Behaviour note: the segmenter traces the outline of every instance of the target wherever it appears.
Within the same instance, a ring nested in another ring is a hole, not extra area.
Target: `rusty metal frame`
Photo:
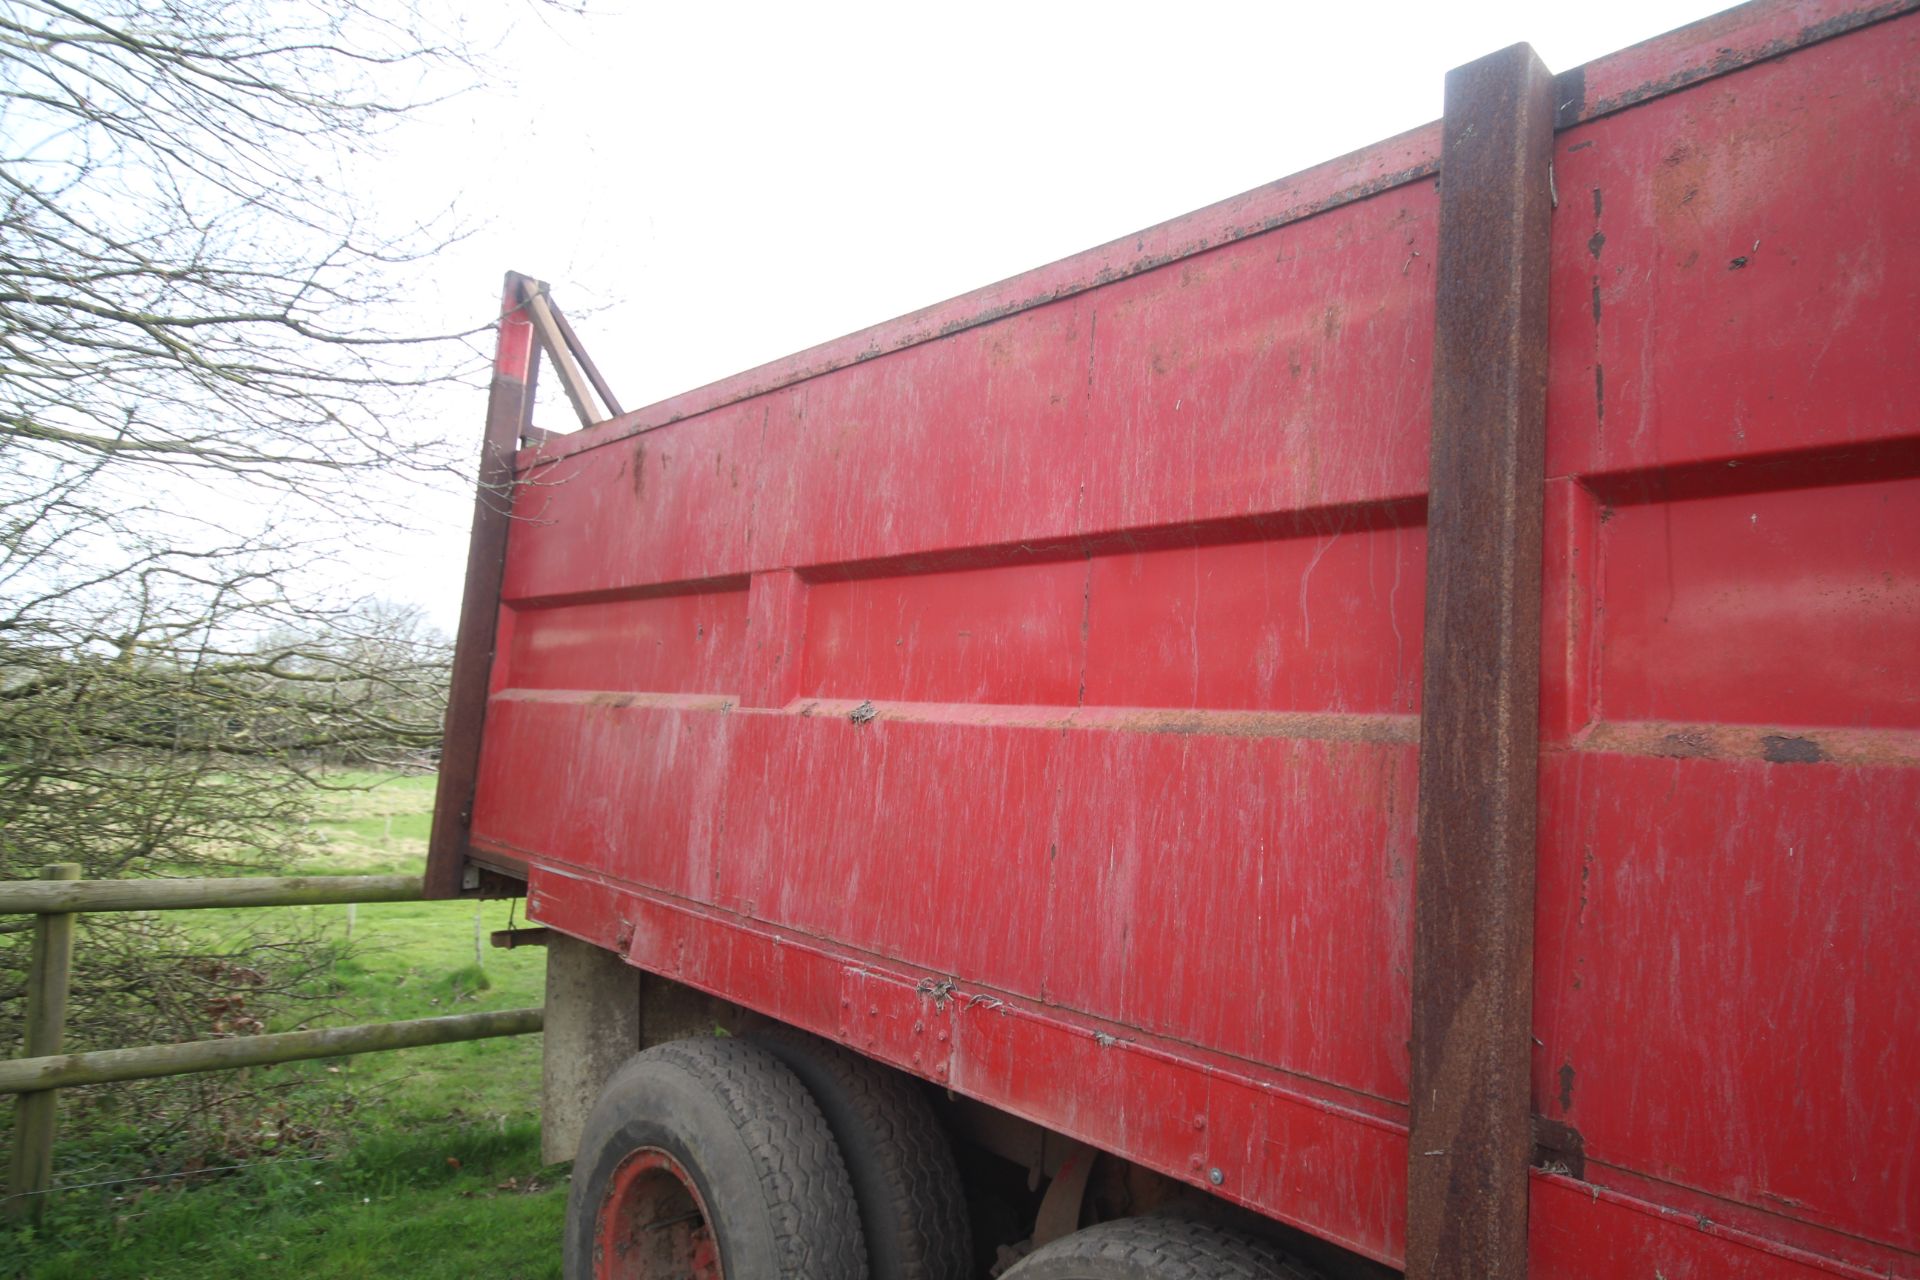
[[[566,316],[549,296],[546,300],[559,333],[604,405],[610,419],[625,413],[606,380],[590,357]]]
[[[1554,104],[1552,75],[1524,43],[1457,68],[1446,76],[1439,227],[1412,1016],[1407,1271],[1410,1280],[1513,1280],[1526,1274],[1528,1171],[1532,1151],[1530,1067],[1548,277]]]
[[[425,878],[425,897],[446,898],[483,887],[477,875],[468,884],[470,828],[496,633],[511,512],[515,454],[522,438],[530,434],[539,362],[527,299],[544,286],[520,273],[507,272],[475,502]]]

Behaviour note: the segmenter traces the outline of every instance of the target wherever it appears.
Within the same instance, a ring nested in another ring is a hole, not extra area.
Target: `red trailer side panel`
[[[556,928],[1393,1264],[1404,1254],[1412,921],[1439,134],[1430,127],[1080,257],[521,454],[472,826],[474,849],[530,865],[529,913]],[[1570,1130],[1532,1176],[1531,1265],[1536,1276],[1920,1276],[1920,861],[1920,266],[1914,152],[1920,18],[1901,6],[1763,3],[1581,70],[1554,151],[1532,1108]]]
[[[474,829],[476,847],[532,863],[532,913],[826,1034],[842,1033],[832,1005],[786,969],[748,981],[718,977],[764,939],[823,948],[838,971],[894,963],[891,1018],[925,1021],[923,983],[964,982],[968,1057],[951,1068],[984,1098],[1055,1126],[1107,1093],[1080,1094],[1071,1062],[1082,1041],[1102,1059],[1157,1052],[1162,1076],[1203,1047],[1243,1084],[1203,1088],[1170,1134],[1155,1115],[1148,1162],[1191,1179],[1194,1119],[1234,1145],[1230,1195],[1271,1204],[1299,1173],[1294,1143],[1268,1138],[1274,1095],[1298,1099],[1328,1175],[1369,1190],[1284,1212],[1377,1256],[1395,1256],[1403,1190],[1408,950],[1435,191],[1426,179],[1357,198],[1202,254],[531,468],[507,561],[503,622]],[[1016,1000],[1038,1017],[1032,1054],[999,1043]],[[604,878],[620,890],[572,904],[560,872]],[[1111,1144],[1124,1135],[1089,1115],[1068,1128]],[[689,915],[643,927],[633,918],[647,901]],[[732,923],[724,963],[704,937],[718,919]]]
[[[1909,17],[1793,53],[1564,132],[1558,140],[1548,472],[1560,523],[1547,577],[1560,576],[1558,634],[1549,637],[1537,924],[1535,1108],[1582,1133],[1589,1179],[1674,1201],[1707,1218],[1909,1275],[1920,1243],[1920,1112],[1909,1085],[1920,1056],[1920,988],[1901,977],[1920,952],[1920,433],[1920,261],[1888,247],[1918,229],[1913,112],[1920,83],[1920,23]],[[1674,1275],[1651,1245],[1638,1260]]]

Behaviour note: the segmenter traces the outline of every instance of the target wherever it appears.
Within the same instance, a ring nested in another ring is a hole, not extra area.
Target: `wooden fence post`
[[[41,914],[35,919],[22,1057],[44,1057],[62,1052],[71,973],[75,917],[71,914]],[[12,1153],[6,1205],[9,1216],[39,1218],[51,1182],[53,1145],[57,1123],[58,1092],[52,1089],[18,1095],[16,1103]],[[82,872],[79,864],[63,863],[42,867],[41,878],[51,880],[77,880]]]

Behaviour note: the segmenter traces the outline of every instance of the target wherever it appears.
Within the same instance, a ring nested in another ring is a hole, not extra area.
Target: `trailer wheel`
[[[927,1099],[907,1076],[817,1037],[784,1028],[755,1033],[750,1039],[765,1046],[802,1080],[825,1115],[849,1171],[865,1237],[872,1280],[969,1280],[973,1275],[973,1248],[965,1195],[949,1141]]]
[[[851,1184],[825,1119],[799,1079],[764,1048],[736,1039],[699,1039],[661,1044],[630,1059],[608,1081],[586,1121],[569,1199],[563,1255],[566,1280],[858,1280],[868,1273]]]
[[[1272,1244],[1200,1221],[1171,1217],[1142,1217],[1114,1221],[1091,1227],[1056,1241],[1026,1257],[1005,1273],[1004,1280],[1320,1280],[1315,1273]]]

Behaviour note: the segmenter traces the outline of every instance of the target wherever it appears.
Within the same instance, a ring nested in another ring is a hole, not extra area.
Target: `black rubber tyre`
[[[657,1046],[630,1058],[608,1081],[587,1119],[574,1169],[562,1251],[566,1280],[594,1280],[598,1273],[595,1254],[603,1214],[617,1213],[622,1178],[636,1162],[670,1157],[690,1180],[706,1210],[704,1227],[728,1280],[859,1280],[868,1274],[851,1183],[824,1116],[798,1078],[765,1049],[741,1039],[690,1039]],[[632,1231],[631,1240],[655,1240],[650,1224]],[[687,1216],[699,1221],[701,1204],[682,1201]],[[654,1274],[677,1274],[672,1266]]]
[[[1104,1223],[1062,1238],[1024,1258],[1005,1273],[1004,1280],[1319,1280],[1319,1276],[1273,1245],[1205,1222],[1172,1217],[1141,1217]]]
[[[771,1051],[802,1080],[825,1115],[849,1171],[865,1237],[872,1280],[972,1280],[973,1256],[965,1194],[949,1141],[926,1098],[908,1077],[820,1038],[789,1029],[770,1029],[748,1037]]]

